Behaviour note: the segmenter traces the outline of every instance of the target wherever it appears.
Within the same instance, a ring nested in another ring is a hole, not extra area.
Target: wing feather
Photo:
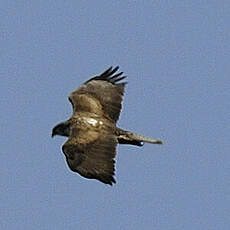
[[[119,69],[118,65],[116,68],[111,67],[105,71],[100,75],[92,78],[87,81],[80,87],[74,91],[70,94],[69,99],[73,107],[73,112],[82,112],[82,111],[94,113],[98,115],[103,115],[107,118],[115,122],[119,119],[120,111],[122,107],[121,103],[122,103],[123,96],[126,82],[119,82],[126,78],[126,76],[122,76],[123,72],[118,73],[114,75],[114,73]]]
[[[102,135],[98,133],[98,138],[93,141],[88,141],[84,144],[79,144],[78,137],[70,137],[68,141],[63,145],[62,150],[66,157],[67,163],[71,170],[78,173],[82,176],[91,179],[96,179],[106,184],[110,184],[111,185],[116,182],[114,178],[115,166],[115,160],[114,160],[116,153],[116,149],[117,141],[115,137],[111,135]]]

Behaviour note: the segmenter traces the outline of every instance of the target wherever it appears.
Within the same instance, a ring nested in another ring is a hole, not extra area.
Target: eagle
[[[115,164],[116,148],[118,144],[128,144],[138,146],[143,146],[143,143],[160,144],[164,143],[160,140],[154,139],[122,129],[116,126],[121,110],[125,86],[128,82],[121,81],[127,77],[121,72],[117,73],[119,66],[114,68],[112,67],[109,68],[101,74],[93,77],[87,81],[69,95],[69,100],[73,108],[73,114],[69,119],[56,125],[52,131],[52,137],[58,135],[68,137],[68,139],[61,148],[66,158],[67,163],[70,169],[75,172],[86,178],[99,180],[102,183],[111,185],[116,182],[114,178],[115,172]]]

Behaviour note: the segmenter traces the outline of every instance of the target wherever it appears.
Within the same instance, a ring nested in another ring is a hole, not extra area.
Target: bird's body
[[[68,120],[59,124],[53,128],[52,136],[56,135],[60,135],[68,137],[66,143],[62,146],[62,150],[66,157],[67,163],[71,170],[78,173],[84,177],[91,179],[97,179],[106,184],[110,184],[115,183],[114,175],[115,167],[114,169],[116,150],[117,144],[130,144],[140,146],[145,142],[156,144],[162,144],[161,141],[153,139],[121,129],[116,126],[116,123],[119,117],[124,90],[126,82],[117,83],[125,78],[122,72],[117,74],[113,75],[118,69],[118,67],[114,68],[111,67],[100,75],[92,78],[70,94],[69,99],[73,107],[73,116]]]

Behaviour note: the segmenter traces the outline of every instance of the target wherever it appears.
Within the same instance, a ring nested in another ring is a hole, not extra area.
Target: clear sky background
[[[230,224],[230,98],[230,1],[129,1],[61,1],[57,0],[35,1],[24,1],[3,1],[1,5],[0,28],[0,76],[1,131],[0,170],[0,229],[30,230],[37,229],[64,229],[115,230],[119,229],[189,230],[230,230]],[[67,97],[69,93],[90,77],[103,71],[111,65],[119,65],[121,71],[128,75],[128,82],[123,109],[118,126],[164,140],[165,146],[147,145],[142,148],[127,146],[119,146],[116,161],[116,183],[113,187],[105,185],[95,180],[86,180],[68,169],[60,147],[65,141],[65,137],[50,138],[52,127],[72,114],[72,109]]]

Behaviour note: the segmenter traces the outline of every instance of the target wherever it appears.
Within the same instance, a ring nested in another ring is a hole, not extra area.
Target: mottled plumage
[[[116,127],[116,123],[119,118],[124,90],[126,82],[120,82],[127,77],[123,76],[123,72],[115,74],[119,67],[113,68],[111,67],[100,75],[94,77],[87,81],[81,86],[70,94],[69,99],[73,107],[73,116],[68,120],[59,124],[53,128],[52,135],[60,135],[68,137],[66,143],[62,146],[62,150],[66,157],[67,163],[71,170],[78,173],[82,176],[91,179],[96,179],[106,184],[116,183],[114,177],[116,148],[117,144],[129,144],[141,146],[143,142],[146,142],[154,144],[162,144],[161,141],[153,139],[121,129]]]

